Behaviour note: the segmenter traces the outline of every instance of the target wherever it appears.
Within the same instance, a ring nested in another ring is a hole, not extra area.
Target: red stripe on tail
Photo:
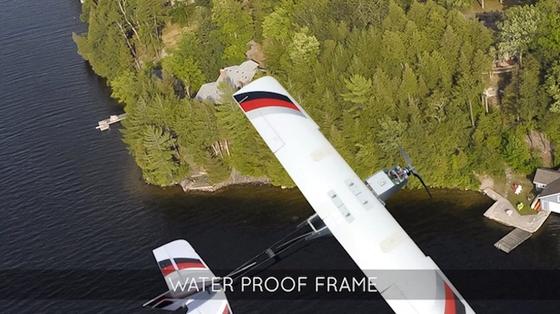
[[[227,303],[227,301],[222,312],[222,314],[231,314],[230,309],[229,311],[229,307]]]
[[[451,289],[447,284],[448,283],[444,283],[445,293],[445,305],[444,314],[456,314],[456,300],[454,294],[454,293]]]
[[[178,263],[176,264],[179,271],[180,270],[194,268],[206,268],[202,262],[198,261],[196,262],[184,262]],[[167,266],[161,269],[162,272],[164,276],[166,276],[171,273],[176,271],[172,264]]]

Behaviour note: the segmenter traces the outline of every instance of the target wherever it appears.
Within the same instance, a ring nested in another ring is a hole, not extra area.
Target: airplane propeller
[[[423,186],[426,191],[431,199],[433,198],[431,193],[428,187],[421,176],[416,170],[416,169],[413,165],[412,161],[410,157],[402,147],[400,147],[399,149],[402,157],[407,165],[406,168],[408,170],[409,174],[411,174],[418,179]]]

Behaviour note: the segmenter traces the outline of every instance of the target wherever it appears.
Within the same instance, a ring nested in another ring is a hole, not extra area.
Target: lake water
[[[96,122],[123,110],[110,97],[104,81],[99,79],[77,53],[71,38],[72,32],[84,32],[86,28],[79,20],[80,4],[78,0],[0,0],[0,183],[0,313],[148,313],[140,307],[144,299],[164,291],[164,284],[151,254],[151,249],[176,238],[187,238],[213,269],[232,269],[293,229],[296,224],[314,212],[297,190],[284,190],[263,186],[234,187],[214,194],[185,194],[177,188],[161,189],[144,184],[138,169],[121,141],[118,127],[102,134],[95,129]],[[389,203],[389,209],[418,244],[449,276],[479,313],[558,313],[556,273],[547,270],[559,268],[560,246],[557,237],[560,230],[560,219],[554,214],[536,235],[509,255],[501,253],[491,245],[509,230],[481,216],[491,202],[477,192],[434,191],[435,199],[431,203],[421,191],[403,192]],[[375,295],[369,300],[333,300],[319,299],[291,300],[233,299],[230,304],[236,313],[314,313],[391,313],[389,307]],[[355,265],[333,238],[320,240],[296,253],[277,266],[286,269],[355,269]],[[495,280],[478,284],[469,281],[464,270],[491,270],[502,275]],[[502,269],[513,269],[526,276],[533,277],[541,290],[508,280],[516,274]],[[530,295],[525,300],[507,301],[512,296]],[[120,285],[110,280],[105,270],[114,271],[114,278]],[[493,291],[511,291],[499,298]],[[540,273],[528,269],[543,269]]]

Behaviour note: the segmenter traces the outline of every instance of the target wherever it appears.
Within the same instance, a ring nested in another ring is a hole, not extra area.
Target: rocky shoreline
[[[179,184],[185,192],[197,191],[208,192],[215,192],[224,188],[229,187],[234,185],[257,184],[270,184],[271,182],[269,178],[263,177],[257,177],[247,176],[243,175],[234,169],[231,173],[228,179],[218,183],[210,183],[206,174],[204,173],[184,179]]]

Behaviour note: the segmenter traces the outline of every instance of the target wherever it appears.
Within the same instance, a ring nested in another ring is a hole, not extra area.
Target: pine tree
[[[348,79],[344,79],[345,86],[348,92],[341,95],[345,101],[353,103],[362,105],[367,103],[372,95],[372,83],[371,79],[367,79],[359,74],[354,74]]]

